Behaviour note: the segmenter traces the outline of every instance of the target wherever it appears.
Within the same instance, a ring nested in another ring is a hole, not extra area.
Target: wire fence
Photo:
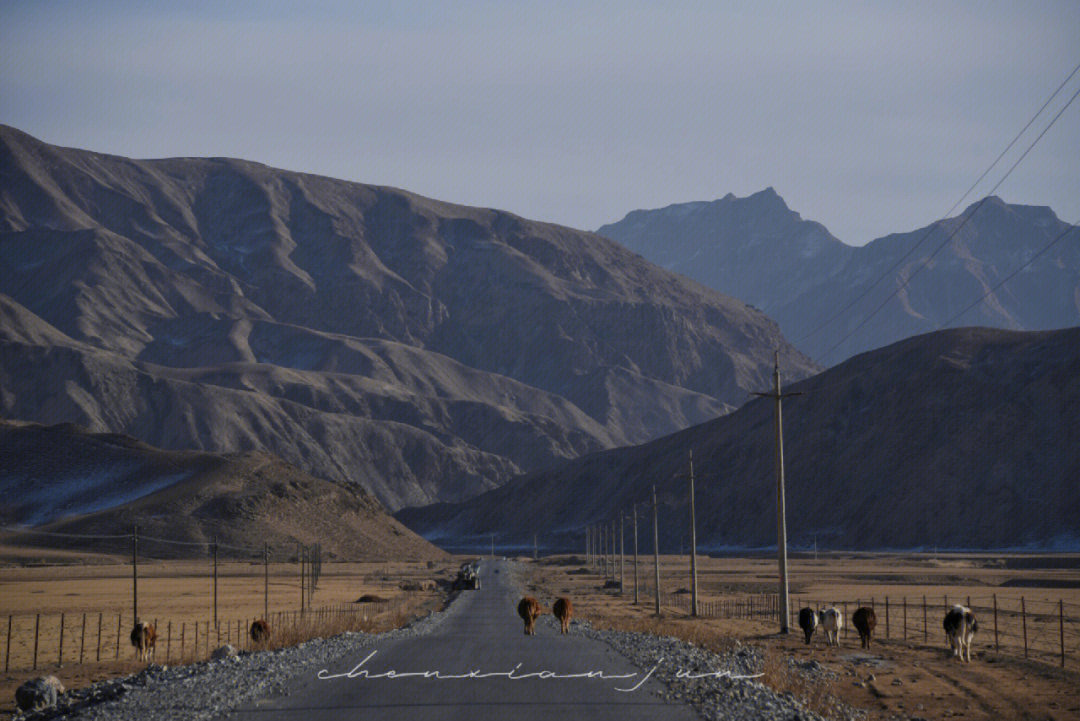
[[[55,668],[77,664],[111,662],[131,658],[134,652],[129,641],[134,619],[130,613],[100,613],[12,614],[7,615],[3,644],[5,672]],[[240,650],[249,650],[266,645],[254,643],[249,630],[256,617],[213,621],[206,619],[142,619],[155,625],[157,635],[154,657],[156,663],[189,663],[205,660],[220,646],[228,644]],[[409,601],[403,597],[352,604],[338,604],[300,610],[274,612],[264,619],[269,625],[271,637],[278,643],[303,640],[330,628],[360,625],[382,615],[392,615],[405,611]]]

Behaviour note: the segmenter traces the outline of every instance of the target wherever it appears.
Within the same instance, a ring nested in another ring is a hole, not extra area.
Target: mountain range
[[[1075,230],[1041,257],[1034,256],[1070,227],[1046,207],[1007,204],[993,195],[972,204],[960,214],[909,232],[891,234],[854,248],[833,237],[822,224],[801,218],[771,187],[743,199],[730,195],[712,202],[682,203],[655,210],[638,210],[598,230],[649,260],[758,307],[777,320],[786,336],[818,362],[828,364],[908,337],[950,326],[980,326],[1019,330],[1045,330],[1080,325],[1080,231]],[[973,308],[955,317],[1029,260],[1031,264]]]
[[[274,169],[252,162],[222,158],[138,160],[49,145],[13,128],[0,126],[0,413],[6,419],[78,424],[94,432],[124,433],[161,448],[219,452],[268,451],[320,478],[359,484],[391,509],[440,501],[460,501],[525,473],[594,451],[647,441],[722,415],[769,382],[774,349],[793,378],[807,377],[819,367],[788,343],[765,313],[675,273],[663,270],[600,235],[529,220],[496,210],[456,206],[399,190]]]
[[[205,545],[214,540],[226,546],[225,556],[262,558],[264,542],[272,547],[275,559],[295,551],[296,543],[321,544],[326,557],[353,560],[418,560],[442,557],[444,553],[399,524],[372,496],[353,484],[339,484],[315,478],[292,465],[264,452],[217,454],[194,451],[165,451],[120,434],[97,434],[67,423],[53,426],[0,420],[0,484],[6,501],[0,513],[0,523],[31,525],[51,536],[20,532],[5,539],[9,544],[115,553],[130,553],[130,539],[115,537],[139,526],[141,554],[156,557],[205,557]]]
[[[936,548],[1077,548],[1080,541],[1080,328],[1039,333],[970,328],[938,331],[857,356],[808,379],[781,388],[799,394],[782,402],[788,533],[793,546],[838,549]],[[700,550],[776,546],[774,401],[760,397],[726,416],[642,445],[590,454],[547,472],[530,474],[463,503],[401,510],[396,517],[434,542],[494,537],[500,545],[527,545],[536,533],[543,545],[581,550],[585,525],[613,519],[642,503],[643,547],[651,550],[651,486],[659,493],[660,548],[665,553],[688,547],[688,470],[692,453],[696,490],[697,535]]]

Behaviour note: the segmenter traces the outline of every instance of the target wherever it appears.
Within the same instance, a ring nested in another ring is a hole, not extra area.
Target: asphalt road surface
[[[515,586],[513,563],[500,561],[481,563],[481,590],[462,592],[446,619],[430,634],[367,646],[329,665],[323,679],[309,673],[295,678],[288,685],[288,695],[258,700],[232,712],[227,718],[263,721],[363,719],[411,720],[460,719],[482,721],[512,718],[516,721],[535,719],[588,719],[592,721],[633,721],[639,719],[683,720],[700,718],[690,706],[668,704],[653,693],[659,683],[648,678],[648,670],[638,669],[604,643],[576,635],[560,636],[557,627],[538,623],[535,636],[526,636],[515,608],[523,593]],[[542,678],[534,675],[546,671],[575,678]],[[453,675],[461,676],[477,671],[473,678],[446,678]],[[636,687],[632,692],[616,690]]]

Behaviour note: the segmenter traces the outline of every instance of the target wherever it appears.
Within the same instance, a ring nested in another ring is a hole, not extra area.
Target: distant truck
[[[453,590],[475,590],[480,589],[481,585],[478,562],[471,562],[462,565],[452,586]]]

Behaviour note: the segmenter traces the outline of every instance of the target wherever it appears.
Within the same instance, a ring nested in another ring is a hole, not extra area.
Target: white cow
[[[819,620],[822,631],[825,635],[826,643],[828,645],[838,646],[838,641],[839,633],[843,627],[843,614],[837,607],[829,607],[819,611]]]
[[[953,655],[959,658],[961,662],[970,662],[970,648],[973,637],[978,628],[977,620],[971,609],[958,604],[947,612],[943,624],[949,646],[953,649]]]

